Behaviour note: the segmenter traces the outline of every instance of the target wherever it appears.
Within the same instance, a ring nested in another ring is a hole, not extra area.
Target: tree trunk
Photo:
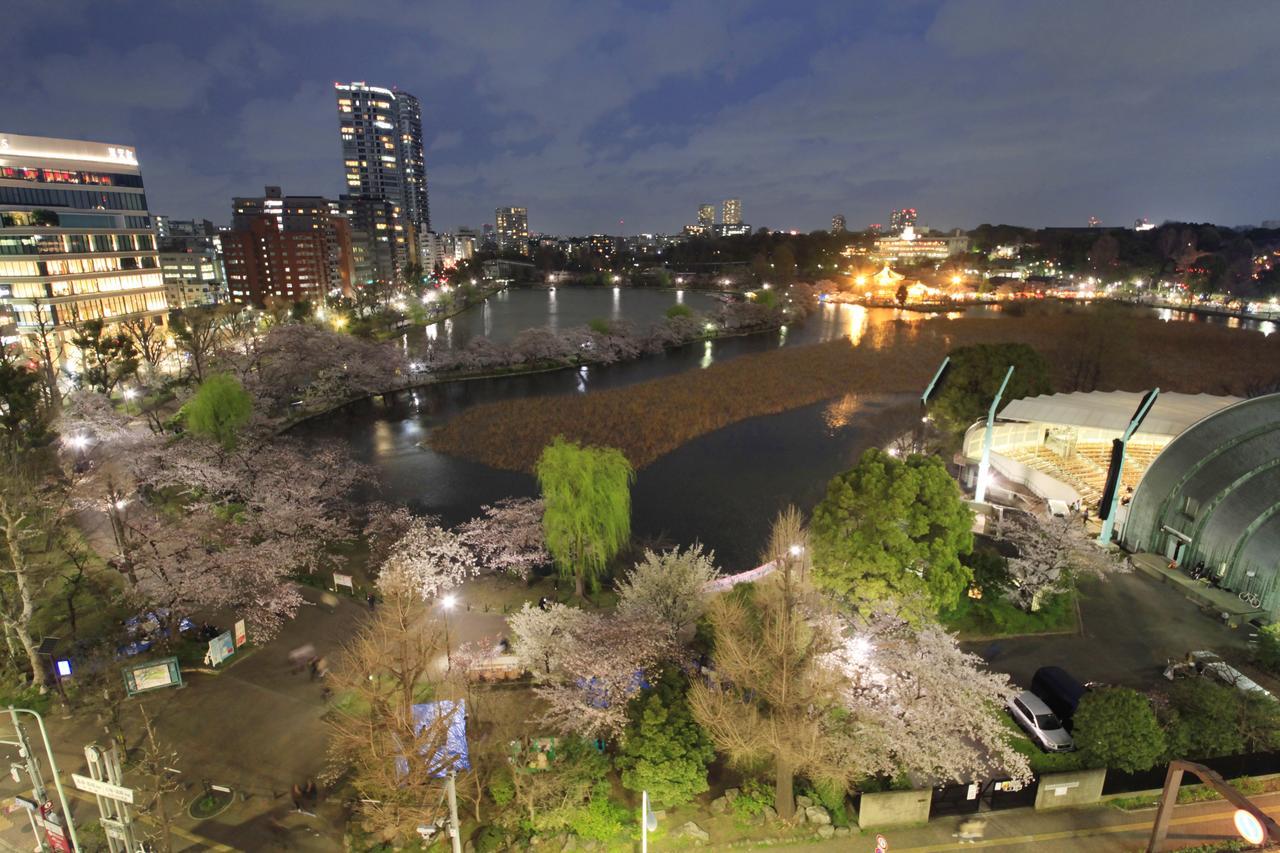
[[[780,758],[775,758],[775,808],[780,818],[789,819],[795,814],[795,802],[793,792],[794,773],[789,763]]]
[[[585,581],[583,572],[580,568],[575,575],[575,593],[578,599],[581,600],[585,599]]]

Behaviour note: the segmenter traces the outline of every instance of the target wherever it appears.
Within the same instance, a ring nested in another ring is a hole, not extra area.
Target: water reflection
[[[621,288],[618,286],[614,286],[612,296],[612,308],[611,319],[616,321],[621,319]]]
[[[781,347],[785,346],[787,341],[788,328],[785,324],[780,326],[779,331],[779,335],[778,346]]]
[[[676,296],[677,304],[684,304],[684,289],[676,290]]]
[[[490,305],[487,299],[483,302],[483,323],[484,333],[486,337],[492,335],[492,314]]]
[[[438,323],[430,323],[425,328],[425,336],[428,341],[436,341],[438,334]]]
[[[1265,336],[1269,336],[1274,333],[1277,329],[1276,323],[1270,320],[1260,322],[1259,329],[1263,334]]]
[[[848,393],[827,405],[823,412],[823,418],[829,430],[833,432],[846,426],[851,422],[862,405],[862,396],[856,393]]]
[[[704,342],[704,352],[700,362],[700,367],[704,369],[709,367],[713,362],[713,343],[710,339]]]
[[[584,365],[579,368],[577,377],[576,378],[576,385],[578,393],[586,393],[587,389],[588,366]]]

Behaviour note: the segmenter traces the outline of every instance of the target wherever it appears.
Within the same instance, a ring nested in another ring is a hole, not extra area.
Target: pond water
[[[842,337],[873,347],[894,321],[928,322],[931,315],[893,309],[827,304],[800,326],[762,334],[703,342],[622,364],[436,385],[381,400],[363,401],[297,427],[294,434],[304,437],[337,439],[347,444],[355,457],[375,467],[383,499],[406,504],[416,511],[437,514],[450,526],[475,516],[482,505],[510,496],[536,496],[535,478],[435,452],[423,444],[430,431],[466,408],[487,401],[548,394],[582,393],[644,381],[780,346],[815,343]],[[837,413],[827,402],[734,424],[690,442],[639,471],[633,491],[633,534],[639,543],[689,544],[696,540],[715,550],[722,569],[733,571],[754,567],[773,515],[792,502],[807,512],[821,497],[826,482],[877,440],[876,413],[910,400],[879,398],[845,402]],[[700,313],[714,310],[714,298],[706,293],[560,287],[554,295],[542,289],[508,291],[440,325],[435,333],[454,347],[484,333],[499,341],[509,340],[522,329],[542,325],[562,329],[585,324],[594,318],[625,319],[640,328],[661,318],[669,306],[680,300]],[[979,307],[962,312],[968,316],[1001,318],[999,308]]]
[[[545,326],[556,332],[587,325],[593,320],[626,321],[639,331],[663,319],[667,310],[675,304],[684,304],[698,314],[712,314],[719,304],[712,293],[689,290],[665,290],[613,287],[562,287],[548,288],[508,288],[488,298],[481,304],[454,317],[406,334],[401,340],[411,351],[428,341],[449,348],[464,348],[471,340],[483,336],[497,343],[509,343],[520,331],[537,326]]]

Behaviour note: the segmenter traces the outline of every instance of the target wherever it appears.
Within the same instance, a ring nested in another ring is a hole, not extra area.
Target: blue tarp
[[[470,769],[466,730],[465,700],[444,700],[440,701],[413,705],[412,709],[416,724],[415,734],[434,723],[443,716],[449,716],[449,726],[445,742],[440,750],[430,761],[430,766],[452,769],[456,771]],[[450,771],[442,769],[433,775],[444,776]]]

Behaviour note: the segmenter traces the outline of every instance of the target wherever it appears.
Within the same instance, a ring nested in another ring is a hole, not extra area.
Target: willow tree
[[[617,449],[585,446],[558,437],[542,451],[535,470],[543,494],[544,508],[543,522],[546,543],[561,577],[574,579],[576,596],[583,597],[588,583],[595,589],[609,562],[630,538],[631,504],[630,486],[634,479],[634,471],[625,456]]]

